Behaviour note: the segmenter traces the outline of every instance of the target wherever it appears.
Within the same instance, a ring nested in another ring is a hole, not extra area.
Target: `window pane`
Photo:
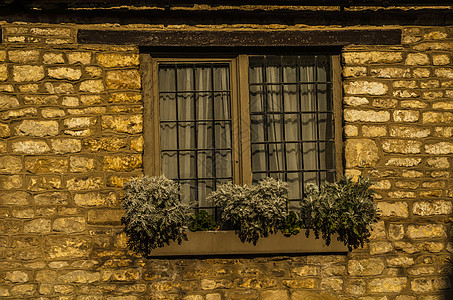
[[[193,202],[200,206],[213,206],[205,201],[206,196],[221,181],[232,180],[232,151],[231,100],[229,66],[224,63],[162,63],[159,67],[159,88],[161,131],[162,171],[169,178],[177,181],[182,184],[182,200],[188,203]]]
[[[291,199],[301,199],[303,195],[303,185],[309,182],[321,183],[327,180],[332,180],[335,174],[334,143],[334,129],[330,66],[330,57],[326,55],[298,55],[274,56],[258,56],[250,57],[249,62],[250,104],[252,171],[254,181],[269,176],[283,179],[287,181],[289,185]]]

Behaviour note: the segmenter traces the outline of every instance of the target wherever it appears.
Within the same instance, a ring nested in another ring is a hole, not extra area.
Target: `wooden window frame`
[[[144,113],[144,174],[152,176],[162,175],[161,164],[160,129],[158,77],[158,65],[162,63],[175,62],[179,63],[210,62],[228,63],[230,68],[231,106],[232,130],[232,152],[233,182],[237,184],[252,184],[252,178],[250,136],[249,86],[248,81],[249,55],[240,54],[233,58],[155,58],[144,52],[140,57],[140,65],[143,83]],[[335,166],[338,179],[343,173],[342,115],[341,102],[342,95],[341,90],[341,68],[339,55],[330,55],[332,70],[332,90],[335,133]],[[145,84],[149,81],[153,84]]]

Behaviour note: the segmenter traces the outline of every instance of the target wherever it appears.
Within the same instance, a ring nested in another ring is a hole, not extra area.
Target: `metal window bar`
[[[262,112],[251,112],[251,115],[261,115],[263,118],[262,124],[264,131],[264,141],[254,141],[252,133],[251,145],[264,145],[265,166],[260,166],[260,169],[254,168],[253,174],[265,174],[268,176],[276,175],[284,180],[288,180],[288,174],[300,174],[302,183],[299,186],[299,199],[293,199],[290,201],[298,201],[304,197],[303,183],[306,181],[305,174],[309,172],[314,173],[317,184],[322,184],[329,174],[335,175],[336,172],[335,167],[329,168],[326,161],[322,169],[322,160],[321,148],[324,153],[324,160],[332,159],[325,155],[335,155],[329,151],[331,143],[335,143],[334,130],[327,132],[325,138],[321,137],[320,128],[320,122],[325,115],[326,126],[333,125],[333,119],[332,92],[331,94],[332,85],[331,66],[329,62],[325,64],[327,78],[324,80],[320,77],[318,69],[321,65],[318,55],[311,55],[310,57],[313,63],[313,80],[309,80],[300,73],[303,66],[301,59],[302,56],[298,56],[296,60],[296,82],[290,81],[284,82],[283,73],[283,68],[288,65],[284,65],[283,60],[284,56],[280,56],[278,67],[279,69],[279,82],[268,82],[267,78],[268,56],[260,57],[261,61],[252,67],[261,67],[261,74],[262,80],[258,83],[250,83],[249,86],[260,86],[262,94]],[[285,115],[292,114],[298,113],[298,118],[300,134],[300,140],[294,141],[287,141],[286,136]],[[290,84],[296,85],[297,101],[299,105],[299,111],[285,111],[284,102],[284,87]],[[302,155],[300,157],[300,168],[288,170],[287,143],[298,143]],[[315,139],[304,140],[302,116],[306,114],[314,115],[315,121]],[[268,133],[272,125],[269,118],[275,115],[280,115],[281,133],[282,141],[270,141]],[[309,143],[314,144],[316,165],[315,169],[307,169],[304,165],[304,145]],[[302,87],[312,83],[314,95],[314,110],[303,110],[303,105],[304,97],[302,93]],[[270,99],[268,86],[278,86],[280,91],[279,100],[281,104],[279,112],[274,109],[270,110],[268,106]],[[270,149],[269,145],[281,145],[283,150],[282,155],[278,155],[278,147],[275,147],[276,162],[277,166],[282,165],[280,170],[270,170]],[[326,100],[328,103],[325,110],[321,110],[320,103],[320,93],[319,85],[326,86]],[[285,160],[281,164],[279,160],[280,156]],[[253,180],[256,181],[255,175]]]
[[[158,68],[172,68],[174,71],[174,91],[159,91],[159,99],[163,95],[174,95],[176,120],[161,120],[160,124],[174,125],[176,128],[176,149],[161,149],[162,158],[165,153],[176,155],[177,165],[177,171],[176,178],[170,178],[180,183],[189,182],[195,182],[190,188],[195,198],[189,200],[195,203],[195,211],[197,212],[202,208],[214,210],[214,217],[219,215],[216,207],[212,206],[199,206],[200,198],[199,188],[200,182],[211,183],[214,189],[220,181],[233,180],[232,176],[226,177],[217,175],[216,168],[217,163],[216,159],[217,154],[232,156],[232,142],[231,95],[231,90],[214,90],[215,75],[214,68],[218,66],[226,68],[228,83],[230,74],[228,65],[224,63],[195,63],[162,63]],[[197,109],[197,102],[201,93],[197,89],[197,82],[203,78],[197,78],[196,67],[209,67],[211,90],[202,92],[210,95],[212,118],[202,119],[198,118]],[[191,114],[193,115],[193,120],[180,120],[179,111],[182,109],[179,106],[178,96],[184,93],[193,95],[193,110]],[[183,148],[180,141],[180,128],[181,124],[193,124],[194,134],[194,147]],[[193,78],[193,90],[178,90],[178,70],[182,68],[190,68]],[[211,153],[212,157],[212,171],[211,176],[200,176],[199,171],[199,162],[198,158],[199,154],[202,153]],[[198,136],[198,126],[202,124],[204,125],[211,124],[212,128],[212,133],[210,137],[210,141],[211,147],[203,147],[199,145]],[[184,179],[181,173],[181,153],[188,154],[195,160],[194,172]],[[227,102],[228,112],[229,119],[222,118],[215,119],[215,98],[216,94],[223,96],[222,99]],[[216,125],[220,125],[224,128],[229,128],[227,135],[229,135],[229,144],[224,144],[219,148],[216,142]],[[229,162],[230,174],[233,174],[233,163]]]

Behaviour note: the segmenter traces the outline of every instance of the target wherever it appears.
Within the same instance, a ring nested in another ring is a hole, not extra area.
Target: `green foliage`
[[[368,178],[360,176],[355,183],[351,178],[346,177],[335,183],[326,183],[322,188],[312,184],[306,186],[306,196],[303,200],[301,206],[301,220],[308,236],[310,228],[314,231],[315,237],[319,238],[320,233],[328,246],[330,243],[332,234],[336,233],[339,235],[338,240],[344,243],[351,250],[364,245],[365,242],[369,241],[370,233],[370,225],[378,220],[376,206],[373,201],[373,197],[374,191],[370,189],[371,184]]]
[[[290,211],[280,227],[281,232],[286,236],[289,237],[289,236],[298,234],[301,230],[302,224],[298,216],[294,211]]]
[[[194,231],[210,231],[217,230],[219,227],[215,221],[214,222],[213,217],[203,210],[201,210],[192,217],[191,224],[189,227],[189,230]]]
[[[208,200],[212,201],[223,210],[221,218],[223,222],[231,224],[237,234],[242,242],[251,242],[255,245],[260,237],[266,237],[270,234],[276,233],[287,215],[286,209],[288,193],[287,184],[281,181],[272,178],[268,178],[261,181],[256,185],[246,185],[242,186],[229,183],[220,186],[208,196]]]
[[[122,205],[126,210],[125,214],[122,218],[122,222],[125,226],[124,230],[128,237],[128,246],[136,252],[145,255],[149,255],[152,250],[158,247],[162,247],[172,241],[176,241],[180,243],[188,238],[185,232],[187,228],[186,225],[190,219],[191,215],[189,206],[182,204],[179,199],[179,185],[163,176],[157,177],[153,177],[143,176],[143,177],[131,180],[124,185],[124,194],[122,198]]]

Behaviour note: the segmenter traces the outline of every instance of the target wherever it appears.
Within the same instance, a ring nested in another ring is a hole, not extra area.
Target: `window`
[[[173,59],[145,57],[142,61],[146,66],[143,79],[153,83],[145,85],[145,172],[150,175],[164,174],[169,178],[178,181],[182,187],[183,201],[196,203],[196,207],[216,215],[216,208],[205,197],[220,184],[232,180],[236,183],[251,183],[268,176],[279,178],[290,183],[290,208],[295,207],[303,195],[303,186],[309,182],[321,183],[325,181],[332,181],[341,170],[341,125],[339,109],[339,68],[338,55],[304,55],[242,55],[229,59]]]

